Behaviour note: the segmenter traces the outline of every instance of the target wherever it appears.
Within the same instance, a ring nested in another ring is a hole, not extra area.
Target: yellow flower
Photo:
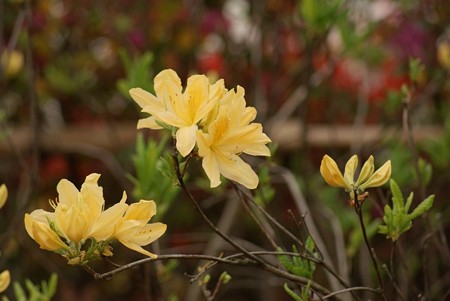
[[[3,51],[1,54],[0,59],[0,69],[1,67],[3,73],[7,78],[11,78],[18,74],[22,68],[24,63],[24,58],[22,53],[18,51],[12,50],[14,51],[8,52]]]
[[[370,156],[363,166],[356,183],[354,179],[358,163],[358,158],[355,154],[350,158],[345,167],[344,176],[340,171],[335,161],[326,154],[321,161],[320,171],[325,181],[331,186],[344,188],[349,191],[353,199],[353,192],[355,189],[359,192],[371,187],[377,187],[383,185],[389,180],[391,173],[391,161],[389,160],[381,167],[374,172],[374,160],[373,156]]]
[[[5,184],[2,184],[0,187],[0,210],[3,207],[6,202],[8,196],[8,192],[7,188]]]
[[[80,191],[76,188],[74,184],[65,179],[61,180],[57,186],[58,195],[59,197],[57,201],[53,203],[55,211],[55,224],[58,230],[69,240],[76,243],[83,241],[88,238],[93,228],[94,224],[100,216],[104,205],[102,188],[98,186],[97,182],[100,176],[99,174],[89,174],[82,186]]]
[[[0,293],[4,292],[8,287],[10,283],[10,274],[9,270],[6,270],[1,273],[0,274]]]
[[[272,141],[262,132],[262,125],[258,123],[250,123],[256,116],[256,110],[251,107],[246,107],[244,96],[245,93],[243,88],[238,86],[236,92],[233,90],[229,91],[224,95],[216,117],[203,130],[205,131],[197,130],[198,153],[202,160],[202,166],[210,180],[212,187],[216,187],[221,183],[220,174],[229,179],[237,182],[250,189],[256,188],[259,181],[258,177],[252,169],[250,165],[244,162],[238,155],[244,153],[251,155],[270,156],[270,152],[266,144]]]
[[[49,212],[39,209],[34,211],[30,214],[25,214],[25,228],[30,237],[38,243],[42,249],[53,251],[70,248],[61,240],[59,235],[54,231],[53,231],[48,223],[54,219],[54,213]]]
[[[182,156],[188,155],[194,148],[196,141],[196,132],[198,128],[198,124],[211,110],[215,106],[215,101],[210,98],[210,86],[208,78],[203,75],[194,75],[188,78],[186,89],[182,91],[181,81],[176,72],[170,69],[167,69],[160,72],[154,79],[154,87],[156,96],[140,88],[134,88],[130,90],[130,95],[142,109],[142,112],[148,113],[152,116],[139,121],[138,128],[145,128],[157,129],[161,128],[158,122],[163,123],[178,128],[176,132],[176,147]]]
[[[437,48],[437,59],[438,61],[445,69],[450,70],[450,42],[448,41],[442,41],[438,43]]]
[[[160,237],[165,233],[167,226],[160,222],[148,224],[150,220],[156,213],[156,205],[154,201],[140,200],[140,202],[129,205],[124,216],[118,221],[113,237],[120,241],[126,247],[135,251],[153,258],[158,256],[141,247],[151,243]]]

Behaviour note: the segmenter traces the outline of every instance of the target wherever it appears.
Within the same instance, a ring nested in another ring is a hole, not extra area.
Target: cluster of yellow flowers
[[[156,214],[156,206],[154,201],[141,200],[140,202],[129,205],[125,203],[127,197],[125,191],[119,202],[104,211],[105,202],[103,195],[103,189],[97,183],[100,175],[95,173],[87,176],[79,192],[74,184],[64,178],[57,184],[58,199],[50,202],[55,212],[49,212],[39,208],[30,214],[25,214],[25,227],[27,232],[43,249],[56,252],[66,258],[69,264],[81,264],[100,256],[112,256],[110,244],[111,240],[117,240],[130,249],[151,257],[157,256],[141,247],[149,244],[163,235],[166,230],[166,225],[161,223],[148,224],[149,220]],[[88,240],[94,241],[87,250],[83,249],[83,244]]]
[[[139,120],[137,127],[154,129],[171,128],[175,130],[176,146],[179,153],[184,157],[190,154],[197,144],[198,154],[202,159],[202,166],[210,180],[211,187],[216,187],[221,183],[220,175],[239,183],[250,189],[256,188],[259,181],[258,177],[249,165],[238,156],[242,153],[251,155],[270,156],[270,152],[266,144],[272,141],[263,133],[261,124],[251,122],[257,117],[255,108],[246,106],[244,89],[238,85],[237,90],[227,90],[222,79],[211,85],[206,75],[194,75],[188,78],[186,88],[183,92],[181,81],[176,72],[169,68],[160,72],[154,79],[154,87],[156,96],[140,88],[132,88],[129,93],[141,109],[152,116]]]
[[[6,290],[8,287],[10,283],[10,274],[9,270],[6,270],[0,273],[0,293]],[[3,185],[0,185],[0,210],[4,205],[8,197],[8,192],[7,188],[5,184],[1,184]]]
[[[350,194],[350,198],[353,202],[355,199],[355,190],[358,195],[365,191],[367,188],[380,186],[386,183],[389,179],[391,175],[391,161],[389,160],[383,164],[380,168],[375,171],[374,164],[374,160],[373,156],[370,156],[363,166],[357,180],[355,181],[355,174],[358,164],[358,159],[357,155],[354,155],[347,161],[343,176],[335,161],[326,154],[321,161],[320,171],[325,181],[331,186],[344,188]]]

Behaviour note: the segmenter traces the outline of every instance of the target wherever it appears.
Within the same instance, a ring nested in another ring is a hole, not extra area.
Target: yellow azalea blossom
[[[151,243],[160,237],[165,233],[167,226],[160,222],[148,224],[150,220],[156,213],[156,205],[154,201],[140,200],[140,202],[129,205],[123,217],[118,222],[114,234],[114,238],[118,240],[126,247],[135,251],[153,258],[158,256],[141,247]]]
[[[2,73],[7,77],[5,78],[11,78],[15,76],[19,73],[22,68],[24,64],[24,57],[22,53],[18,51],[14,50],[12,51],[4,51],[1,53],[0,60],[0,68],[2,69]]]
[[[57,185],[58,199],[53,205],[55,210],[55,223],[58,230],[69,240],[76,243],[83,241],[88,238],[93,228],[94,224],[100,216],[104,205],[102,188],[98,186],[97,182],[100,176],[99,174],[89,174],[82,186],[80,191],[76,188],[74,184],[65,179],[61,180]]]
[[[2,184],[0,187],[0,210],[4,205],[8,197],[8,192],[7,188],[5,184]]]
[[[25,214],[25,228],[30,237],[36,241],[40,246],[43,249],[50,251],[64,250],[69,248],[61,239],[59,235],[50,227],[49,223],[54,217],[54,213],[49,212],[39,209],[34,211],[30,214]]]
[[[239,183],[250,189],[256,188],[259,181],[258,177],[249,165],[240,158],[238,154],[245,153],[251,155],[270,156],[270,151],[266,144],[272,141],[262,132],[262,125],[258,123],[250,123],[256,116],[256,110],[251,107],[246,107],[244,96],[245,92],[243,88],[238,86],[237,91],[231,90],[227,92],[224,96],[216,118],[209,123],[202,131],[198,129],[197,133],[198,153],[202,159],[202,166],[210,180],[212,187],[216,187],[221,183],[220,174],[229,179]]]
[[[151,115],[150,117],[139,121],[138,128],[147,128],[156,129],[161,128],[158,122],[163,123],[178,128],[176,132],[176,147],[182,156],[187,156],[194,148],[196,141],[196,132],[198,128],[198,124],[211,110],[215,104],[215,98],[210,98],[210,86],[208,78],[203,75],[194,75],[188,78],[186,89],[182,91],[181,81],[176,72],[170,69],[167,69],[160,72],[154,79],[154,87],[156,96],[140,88],[134,88],[129,91],[131,96],[142,109],[142,111]]]
[[[354,190],[363,191],[368,188],[381,186],[389,180],[391,173],[391,161],[389,160],[381,167],[378,170],[374,171],[374,160],[373,156],[370,156],[363,166],[356,183],[354,179],[358,163],[358,158],[355,154],[349,159],[345,167],[344,176],[340,171],[335,161],[326,154],[321,161],[320,171],[325,181],[331,186],[344,188],[351,193],[352,199],[354,198],[353,193]]]
[[[9,270],[6,270],[1,273],[0,274],[0,293],[4,292],[8,287],[10,283],[10,274]]]
[[[84,242],[87,238],[93,238],[99,241],[105,240],[112,237],[117,220],[124,214],[127,208],[126,201],[126,193],[124,192],[121,201],[108,209],[104,210],[105,201],[103,197],[103,193],[102,188],[98,186],[97,182],[100,176],[99,174],[89,174],[79,191],[70,181],[63,179],[58,183],[57,188],[59,198],[51,203],[56,212],[48,212],[41,209],[35,210],[31,214],[25,216],[25,222],[29,235],[39,243],[42,248],[42,243],[37,240],[33,234],[32,225],[37,230],[45,232],[47,236],[52,235],[52,239],[57,239],[50,233],[49,222],[53,223],[58,234],[67,240],[76,243]],[[38,221],[38,224],[32,223]]]
[[[438,61],[445,69],[450,70],[450,42],[448,41],[442,41],[438,43],[437,48],[437,59]]]

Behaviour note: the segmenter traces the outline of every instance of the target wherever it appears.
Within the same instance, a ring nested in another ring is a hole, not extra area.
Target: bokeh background
[[[14,280],[30,279],[37,283],[54,271],[60,276],[56,300],[156,300],[158,295],[171,300],[193,300],[188,274],[194,274],[198,261],[162,263],[157,270],[147,265],[119,275],[110,281],[96,281],[82,269],[68,266],[60,256],[41,250],[26,234],[22,222],[23,214],[37,208],[49,209],[48,200],[56,198],[56,184],[65,177],[79,186],[90,172],[100,173],[106,200],[111,204],[119,200],[124,189],[133,200],[142,195],[131,178],[137,174],[132,157],[136,152],[138,108],[128,95],[129,88],[139,86],[152,92],[153,77],[164,68],[174,69],[185,82],[189,74],[205,73],[212,79],[223,78],[229,90],[239,85],[245,88],[247,104],[259,110],[257,119],[277,147],[270,162],[255,161],[256,165],[276,165],[290,168],[317,221],[332,214],[341,228],[354,279],[368,274],[363,267],[365,253],[360,241],[351,241],[355,218],[343,192],[326,187],[318,172],[321,159],[327,152],[342,166],[353,153],[364,159],[374,153],[377,167],[388,159],[392,160],[394,178],[405,193],[415,192],[417,202],[433,192],[436,196],[431,225],[442,238],[448,237],[450,214],[447,204],[449,196],[450,162],[450,3],[446,0],[283,0],[207,0],[135,1],[1,0],[0,5],[0,182],[7,184],[10,193],[7,205],[0,212],[1,269],[10,268]],[[210,232],[202,223],[183,195],[172,192],[170,204],[161,218],[170,228],[157,246],[161,253],[202,252],[211,239]],[[290,300],[282,288],[283,282],[256,270],[221,266],[218,271],[226,269],[236,279],[222,289],[219,300]],[[417,244],[411,248],[412,280],[420,289],[448,274],[448,250],[434,250],[436,256],[421,264],[430,266],[426,275],[420,270],[421,250]],[[227,186],[209,191],[198,161],[189,176],[189,183],[215,221],[223,220]],[[287,210],[295,208],[290,191],[272,169],[264,178],[263,184],[271,183],[275,194],[265,206],[282,222],[291,226]],[[228,219],[233,235],[263,246],[267,244],[251,220],[234,212],[234,217]],[[376,203],[367,214],[373,219],[380,217],[380,208],[390,199],[386,188],[371,192]],[[389,258],[388,244],[382,235],[372,235],[381,259]],[[116,246],[116,262],[123,264],[142,257]],[[426,231],[416,225],[408,237],[420,241]],[[445,293],[446,281],[428,288],[437,296]],[[161,133],[142,130],[143,138],[160,140]],[[325,237],[332,227],[326,223],[317,222]],[[101,263],[96,268],[105,271],[112,267]]]

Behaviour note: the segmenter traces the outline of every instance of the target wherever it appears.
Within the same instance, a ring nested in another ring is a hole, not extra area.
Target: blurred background
[[[185,83],[188,76],[197,73],[207,74],[212,80],[222,77],[228,90],[240,85],[245,88],[247,104],[258,109],[257,119],[277,147],[270,162],[255,161],[264,173],[261,182],[272,188],[272,192],[256,192],[270,197],[265,205],[282,223],[291,224],[286,210],[295,208],[290,191],[273,168],[263,168],[277,165],[289,168],[316,217],[333,216],[340,225],[354,280],[368,272],[358,268],[365,254],[360,241],[351,241],[355,218],[343,192],[326,187],[318,172],[321,158],[329,153],[341,167],[352,154],[358,154],[362,160],[374,153],[377,167],[391,158],[394,178],[405,193],[415,192],[417,202],[432,193],[436,194],[432,225],[443,238],[448,237],[450,214],[447,204],[450,173],[450,3],[446,0],[246,0],[96,1],[42,0],[38,1],[2,0],[0,4],[0,181],[9,187],[9,200],[0,213],[1,269],[10,268],[13,280],[30,279],[37,283],[56,271],[59,277],[57,300],[202,300],[189,283],[188,274],[195,274],[197,262],[164,262],[156,270],[148,265],[118,275],[112,281],[96,281],[82,269],[70,267],[57,255],[41,250],[26,234],[22,225],[23,214],[38,208],[49,210],[48,200],[56,198],[56,185],[60,179],[67,178],[79,187],[87,175],[93,172],[102,173],[101,181],[108,207],[119,200],[124,189],[133,200],[152,196],[152,188],[141,181],[143,177],[159,179],[156,168],[145,176],[145,156],[136,146],[139,109],[127,93],[131,87],[141,87],[152,92],[154,75],[166,68],[174,69]],[[159,253],[202,253],[212,237],[183,195],[175,189],[159,190],[165,212],[157,218],[170,225],[168,231],[159,241]],[[222,288],[219,300],[291,300],[281,288],[284,282],[252,269],[220,266],[216,273],[226,269],[235,280]],[[227,186],[210,191],[197,161],[189,175],[189,183],[214,221],[223,221]],[[439,279],[448,274],[448,260],[443,260],[447,251],[434,250],[436,257],[429,264],[430,275],[422,274],[418,265],[419,245],[412,248],[412,279],[419,288],[424,288],[424,279]],[[250,218],[236,227],[237,212],[227,221],[234,235],[264,246],[266,242]],[[380,209],[390,199],[385,188],[372,192],[376,205],[367,212],[371,219],[380,218]],[[117,245],[115,261],[123,265],[141,257]],[[384,236],[374,234],[374,242],[382,260],[390,257]],[[150,148],[142,138],[161,140],[161,132],[141,130],[141,150]],[[429,289],[439,296],[448,282]],[[112,267],[101,263],[96,268],[106,271]],[[412,232],[410,237],[422,237],[423,233]],[[322,225],[321,231],[327,233],[329,225]]]

